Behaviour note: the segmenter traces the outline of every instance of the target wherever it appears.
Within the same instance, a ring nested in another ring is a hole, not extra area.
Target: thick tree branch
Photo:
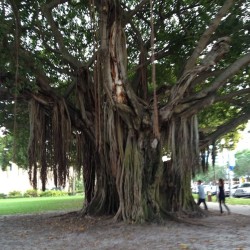
[[[207,107],[216,102],[222,101],[226,101],[232,103],[241,107],[245,107],[246,103],[246,99],[248,99],[247,95],[241,103],[240,100],[231,99],[234,97],[240,96],[242,100],[242,96],[248,94],[250,94],[250,88],[242,90],[234,92],[233,92],[224,96],[218,96],[216,98],[215,94],[210,94],[204,98],[202,99],[197,99],[196,101],[184,102],[180,103],[179,105],[174,108],[173,113],[174,113],[182,117],[187,117],[196,114],[200,111]]]
[[[239,59],[237,60],[221,73],[214,81],[211,85],[211,86],[191,96],[186,99],[183,100],[183,102],[192,101],[204,98],[210,93],[215,92],[226,83],[228,79],[229,79],[233,76],[240,70],[250,63],[250,52]]]
[[[56,23],[53,18],[52,11],[53,8],[59,4],[66,2],[68,1],[66,0],[63,1],[59,0],[55,0],[46,4],[41,7],[42,11],[42,12],[46,18],[50,26],[58,45],[63,57],[71,64],[75,66],[77,68],[83,67],[83,64],[70,54],[65,45],[63,37],[58,28]]]
[[[208,135],[200,141],[200,149],[203,149],[209,146],[210,145],[219,138],[231,131],[238,126],[242,124],[247,122],[250,118],[250,113],[249,111],[243,113],[237,117],[226,123],[218,127],[215,131]]]
[[[178,95],[174,98],[178,101],[173,100],[175,105],[170,105],[169,103],[165,106],[161,108],[160,113],[161,111],[161,117],[163,120],[167,120],[171,114],[176,114],[181,115],[184,117],[192,115],[198,113],[202,109],[214,103],[215,95],[217,90],[226,83],[228,79],[235,75],[238,71],[250,63],[250,53],[244,56],[236,61],[232,64],[220,75],[216,78],[211,86],[185,99],[182,99],[181,102],[178,102],[182,95],[180,94],[184,91],[186,87],[180,86],[182,88],[181,93],[178,89]],[[196,72],[192,72],[192,75]],[[184,84],[187,85],[187,83]]]
[[[220,88],[220,87],[226,83],[227,79],[228,79],[235,75],[237,72],[250,63],[250,53],[247,54],[236,61],[232,64],[218,77],[215,80],[211,86],[200,93],[201,95],[201,96],[208,93],[213,92]]]
[[[196,47],[194,51],[188,60],[185,67],[184,73],[191,69],[195,66],[197,58],[201,55],[200,54],[204,49],[207,45],[211,36],[212,36],[215,31],[220,24],[221,23],[221,19],[227,14],[229,10],[235,2],[235,0],[226,0],[224,4],[218,13],[212,21],[210,25],[206,31],[203,34],[198,42]]]
[[[244,107],[247,102],[246,101],[246,97],[249,101],[250,99],[249,97],[250,93],[250,88],[245,88],[247,89],[242,89],[238,91],[233,92],[225,95],[220,96],[216,96],[214,100],[214,102],[226,101],[227,102],[233,102],[238,105],[240,106],[243,105]],[[241,104],[241,99],[244,99],[242,103]],[[245,99],[244,97],[245,95]]]
[[[216,77],[220,75],[224,70],[222,69],[219,69],[215,70],[210,70],[202,72],[199,76],[195,79],[194,80],[190,86],[190,90],[194,88],[194,87],[199,85],[201,84],[207,79],[211,77]],[[184,102],[187,100],[185,99],[182,101]]]

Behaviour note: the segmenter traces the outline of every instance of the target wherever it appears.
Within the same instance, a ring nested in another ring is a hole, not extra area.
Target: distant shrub
[[[84,191],[82,190],[77,190],[76,193],[79,194],[83,194]]]
[[[0,193],[0,199],[3,199],[7,197],[7,195],[3,193]]]
[[[64,196],[68,195],[68,193],[64,191],[54,190],[46,190],[48,191],[44,191],[40,193],[40,197],[53,197],[60,196]]]
[[[23,196],[21,191],[15,191],[17,190],[9,192],[8,197],[13,198],[18,198],[23,197]]]
[[[38,197],[39,195],[38,191],[34,189],[29,189],[31,190],[27,190],[24,194],[24,197]]]

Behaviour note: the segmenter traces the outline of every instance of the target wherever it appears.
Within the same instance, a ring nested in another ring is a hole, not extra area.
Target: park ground
[[[77,213],[59,212],[55,212],[27,215],[9,215],[0,217],[0,245],[2,250],[18,250],[16,249],[31,250],[35,249],[44,250],[98,250],[153,250],[157,249],[168,250],[188,249],[197,250],[231,249],[244,250],[250,249],[250,206],[239,206],[229,205],[232,213],[229,216],[227,213],[219,214],[218,204],[212,202],[208,204],[209,209],[208,216],[198,219],[189,219],[184,223],[179,223],[172,221],[167,222],[163,225],[152,224],[138,225],[130,225],[120,222],[114,222],[111,217],[92,218],[94,217],[78,218]]]

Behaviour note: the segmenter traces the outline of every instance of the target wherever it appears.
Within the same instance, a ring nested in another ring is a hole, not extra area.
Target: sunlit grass
[[[240,198],[226,197],[226,203],[232,205],[250,205],[250,198]],[[212,202],[218,202],[217,198],[215,195],[210,198],[212,198]],[[193,194],[194,199],[198,199],[198,195],[197,194]],[[206,197],[206,201],[208,201],[208,197]]]
[[[51,211],[76,211],[81,209],[83,205],[83,195],[78,195],[76,196],[71,196],[49,197],[25,198],[0,199],[0,215],[22,214],[26,214],[39,213]],[[226,197],[226,203],[232,205],[250,205],[250,198],[232,198]],[[217,202],[216,196],[212,196],[212,201]],[[197,194],[193,194],[194,198],[197,199]]]
[[[250,205],[250,198],[231,198],[227,197],[226,200],[227,204],[236,205]]]
[[[21,214],[39,213],[43,212],[52,211],[57,211],[61,210],[74,211],[79,210],[82,208],[83,202],[83,196],[78,195],[76,196],[71,196],[49,197],[26,198],[24,198],[0,199],[0,215]]]

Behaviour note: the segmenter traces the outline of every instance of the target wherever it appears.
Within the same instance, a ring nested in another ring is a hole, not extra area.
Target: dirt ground
[[[242,250],[250,249],[250,216],[236,214],[234,213],[220,215],[218,211],[209,211],[208,216],[200,219],[191,219],[189,223],[179,223],[170,221],[163,225],[152,224],[140,225],[129,225],[121,222],[117,223],[110,218],[94,218],[90,217],[84,218],[80,218],[74,213],[51,213],[31,215],[5,216],[0,216],[0,250],[13,250],[20,249],[31,250],[35,249],[44,250],[78,250],[83,249],[89,250],[104,249],[109,250],[113,249],[118,250],[149,250],[162,249],[167,250],[171,249],[176,250],[180,249],[205,250],[225,249],[229,250],[233,249]]]

